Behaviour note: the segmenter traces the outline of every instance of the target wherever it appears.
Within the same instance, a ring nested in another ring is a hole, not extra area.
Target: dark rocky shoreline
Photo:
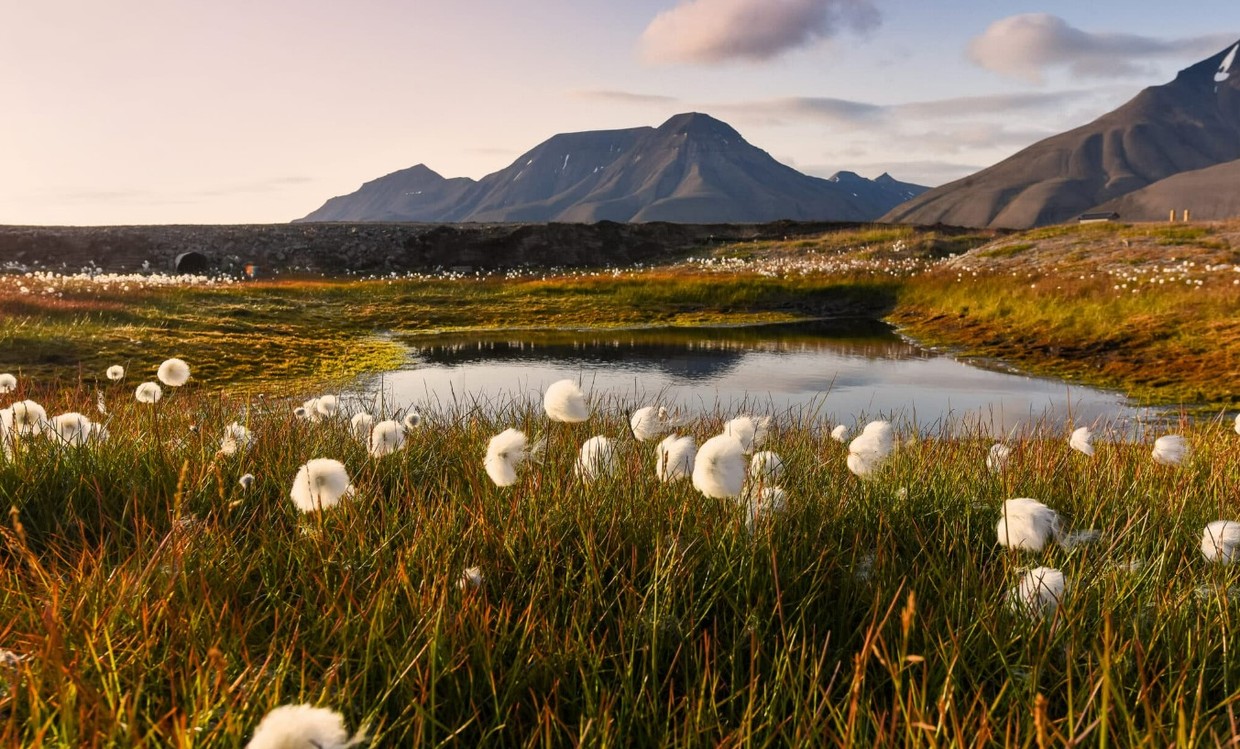
[[[604,267],[665,260],[727,242],[773,239],[814,234],[858,226],[840,223],[697,224],[600,222],[593,224],[426,224],[404,223],[308,223],[257,225],[178,225],[73,227],[0,226],[0,270],[99,268],[104,271],[176,271],[178,258],[192,252],[207,272],[240,273],[248,263],[256,266],[260,276],[291,273],[362,274],[449,269],[468,271],[526,267]]]

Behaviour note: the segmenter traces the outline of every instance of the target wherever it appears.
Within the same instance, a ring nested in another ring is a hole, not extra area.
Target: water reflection
[[[406,339],[414,352],[412,365],[364,384],[371,393],[383,389],[385,400],[395,408],[415,404],[444,408],[456,402],[523,400],[536,401],[547,384],[569,376],[580,381],[587,389],[631,407],[656,399],[699,412],[752,410],[848,424],[879,416],[914,422],[926,432],[977,430],[1001,437],[1041,426],[1058,430],[1067,422],[1102,425],[1116,437],[1133,436],[1138,423],[1155,415],[1129,405],[1121,395],[971,365],[935,353],[902,339],[883,323],[866,320],[747,327],[605,331],[526,331],[476,336],[436,335]]]

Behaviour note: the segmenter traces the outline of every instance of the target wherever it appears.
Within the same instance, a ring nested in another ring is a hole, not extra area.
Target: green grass
[[[1230,423],[1184,427],[1196,451],[1189,465],[1155,466],[1147,444],[1100,444],[1094,460],[1069,451],[1063,437],[1018,439],[1007,472],[994,476],[982,466],[991,440],[977,437],[907,440],[873,480],[859,481],[844,468],[846,449],[804,414],[780,414],[768,443],[787,463],[788,509],[747,529],[740,504],[701,496],[686,482],[664,485],[654,478],[652,447],[627,437],[626,403],[600,392],[588,423],[552,424],[534,408],[510,403],[462,404],[426,417],[404,451],[375,462],[339,419],[316,425],[292,417],[293,403],[190,389],[170,392],[155,408],[132,403],[130,385],[107,385],[109,442],[72,450],[30,437],[0,467],[0,498],[13,510],[0,526],[0,644],[26,658],[0,677],[0,735],[6,745],[237,747],[275,705],[304,701],[340,709],[354,728],[368,721],[376,746],[492,745],[805,746],[1095,745],[1212,746],[1231,736],[1240,675],[1235,648],[1236,572],[1206,564],[1197,548],[1205,522],[1235,516],[1240,460]],[[1000,503],[1013,496],[1036,497],[1060,511],[1070,529],[1098,528],[1102,540],[1078,551],[1006,552],[994,542]],[[313,457],[335,457],[347,465],[357,493],[338,508],[303,517],[287,497],[297,466]],[[512,425],[550,441],[544,459],[506,490],[490,484],[480,462],[490,436]],[[1017,615],[1003,599],[1024,569],[1038,564],[1064,569],[1070,588],[1058,612],[1042,622]],[[589,485],[572,475],[577,447],[594,433],[618,438],[619,470]],[[93,406],[94,388],[42,387],[25,382],[16,396],[39,399],[53,413]],[[216,454],[223,427],[234,419],[250,425],[258,441],[240,456]],[[720,429],[724,413],[687,425],[700,442]],[[462,569],[480,565],[486,580],[478,591],[457,587]],[[258,479],[248,492],[236,482],[247,471]]]

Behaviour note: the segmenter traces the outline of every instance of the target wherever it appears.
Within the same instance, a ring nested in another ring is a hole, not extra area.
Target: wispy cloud
[[[863,32],[877,28],[881,17],[871,0],[682,0],[676,7],[658,14],[643,32],[640,41],[642,57],[652,63],[714,64],[737,60],[754,62],[772,59],[791,50],[810,45],[831,37],[846,29]]]
[[[1236,38],[1234,33],[1177,38],[1162,38],[1129,34],[1091,32],[1076,28],[1057,16],[1042,13],[1011,16],[998,20],[970,42],[968,55],[978,66],[999,74],[1041,84],[1049,69],[1064,68],[1076,78],[1112,78],[1151,74],[1153,67],[1147,62],[1153,58],[1181,58],[1190,61],[1216,53]]]
[[[570,97],[633,104],[669,104],[679,101],[677,97],[616,90],[599,89],[595,90],[577,90],[569,92]]]

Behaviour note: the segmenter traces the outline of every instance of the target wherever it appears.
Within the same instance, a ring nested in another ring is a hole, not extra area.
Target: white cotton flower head
[[[865,478],[874,474],[892,451],[894,443],[894,429],[888,421],[871,421],[863,428],[862,433],[852,440],[849,445],[849,454],[846,462],[849,470],[859,477]]]
[[[1002,546],[1013,549],[1031,551],[1041,551],[1047,543],[1057,539],[1061,531],[1061,522],[1057,512],[1038,501],[1030,498],[1014,498],[1004,502],[1001,517],[996,526],[998,541]]]
[[[107,368],[105,373],[108,380],[113,381],[118,381],[124,378],[125,374],[125,370],[123,366],[119,365],[112,365]]]
[[[554,421],[573,423],[583,422],[589,418],[589,409],[584,392],[572,379],[564,379],[553,383],[548,387],[544,395],[543,405],[547,416]]]
[[[1152,452],[1153,460],[1158,464],[1175,466],[1183,463],[1188,457],[1190,450],[1188,442],[1183,436],[1176,434],[1161,436],[1155,441]]]
[[[741,443],[743,451],[747,454],[752,452],[764,442],[771,423],[771,417],[767,416],[759,418],[747,415],[743,415],[734,418],[725,423],[722,434],[733,436]]]
[[[1095,452],[1092,442],[1093,433],[1087,426],[1083,426],[1074,430],[1070,437],[1069,444],[1072,449],[1082,453],[1087,456],[1093,456]]]
[[[91,428],[90,439],[100,443],[106,442],[109,438],[109,430],[102,424],[98,422],[93,422]]]
[[[843,444],[846,441],[848,433],[848,429],[846,425],[840,424],[833,428],[830,434],[832,439]]]
[[[334,395],[329,394],[313,399],[314,409],[318,416],[325,418],[330,418],[334,417],[338,410],[338,398]]]
[[[1237,414],[1235,421],[1235,431],[1240,435],[1240,414]]]
[[[1051,613],[1062,602],[1066,584],[1065,578],[1061,570],[1045,567],[1037,567],[1025,573],[1018,584],[1008,592],[1009,605],[1017,612],[1029,616],[1041,616]]]
[[[640,441],[648,441],[655,438],[680,425],[681,420],[669,413],[665,407],[646,406],[633,412],[630,418],[630,428],[634,438]]]
[[[354,437],[363,442],[368,442],[374,426],[375,420],[373,416],[366,412],[359,412],[352,417],[350,423],[350,430]]]
[[[157,371],[157,376],[160,382],[167,386],[174,387],[179,387],[184,385],[190,378],[190,369],[188,364],[184,361],[178,358],[170,358],[161,363]]]
[[[361,744],[365,739],[364,729],[352,738],[345,727],[343,717],[333,710],[314,707],[308,704],[280,706],[270,711],[259,724],[250,740],[246,745],[246,749],[345,749]]]
[[[787,503],[787,496],[785,490],[777,486],[766,486],[759,491],[751,492],[748,497],[747,505],[746,524],[751,528],[756,524],[783,513]]]
[[[591,481],[611,475],[615,467],[615,445],[613,439],[603,436],[594,436],[584,442],[580,450],[579,455],[575,468],[575,473],[586,481]]]
[[[297,407],[293,409],[294,416],[300,419],[310,419],[310,410],[303,405]]]
[[[422,417],[420,413],[416,411],[410,411],[402,420],[402,425],[407,432],[413,431],[420,427],[422,422]]]
[[[232,455],[246,450],[253,444],[254,438],[253,433],[246,427],[234,421],[226,427],[220,445],[220,452],[226,455]]]
[[[39,434],[47,427],[47,417],[46,410],[39,404],[32,400],[24,400],[13,403],[10,407],[12,414],[12,431],[18,435]]]
[[[524,433],[514,428],[510,428],[493,437],[489,441],[484,463],[484,467],[488,475],[497,486],[506,487],[515,483],[517,479],[516,470],[527,460],[534,459],[542,449],[543,444],[541,440],[531,445]]]
[[[1206,559],[1213,562],[1230,563],[1240,560],[1240,523],[1227,520],[1220,520],[1209,523],[1204,529],[1201,544],[1201,550]]]
[[[301,512],[309,512],[334,507],[345,497],[353,494],[354,490],[344,465],[336,459],[318,458],[309,461],[299,468],[290,491],[290,497]]]
[[[1001,473],[1007,466],[1012,454],[1012,448],[1006,444],[1000,443],[995,443],[990,447],[986,460],[986,465],[989,471],[996,473]]]
[[[758,482],[764,485],[775,485],[784,474],[784,464],[780,456],[771,451],[760,451],[753,454],[749,467],[749,477],[751,482]]]
[[[318,423],[322,420],[323,416],[319,408],[319,397],[314,397],[303,402],[302,406],[294,410],[294,413],[297,417],[308,420],[314,423]]]
[[[740,439],[728,434],[720,434],[709,439],[697,450],[692,477],[692,485],[708,498],[726,498],[739,496],[743,488],[747,464],[744,447]]]
[[[84,445],[91,435],[92,431],[92,423],[85,415],[75,412],[69,412],[53,417],[50,422],[50,429],[45,432],[60,443],[66,445],[76,447]]]
[[[0,373],[0,394],[3,394],[11,392],[16,389],[17,383],[16,377],[10,373]]]
[[[375,458],[381,458],[400,450],[405,445],[405,431],[402,424],[394,420],[384,420],[375,424],[371,432],[369,444],[369,454]]]
[[[479,566],[472,566],[464,569],[457,581],[457,587],[462,590],[471,589],[477,589],[481,587],[484,581],[484,577]]]
[[[156,382],[142,382],[135,390],[135,398],[139,403],[150,404],[157,403],[162,397],[162,389]]]
[[[251,488],[255,480],[254,474],[246,473],[239,478],[238,482],[243,490],[247,490]]]
[[[108,412],[105,399],[102,392],[96,392],[96,410],[102,415],[107,415]]]
[[[6,459],[12,460],[11,434],[13,431],[13,412],[11,408],[0,409],[0,451]]]
[[[660,481],[665,482],[689,478],[693,471],[697,449],[694,437],[670,435],[659,444],[656,450],[656,460],[655,469],[656,475]]]

